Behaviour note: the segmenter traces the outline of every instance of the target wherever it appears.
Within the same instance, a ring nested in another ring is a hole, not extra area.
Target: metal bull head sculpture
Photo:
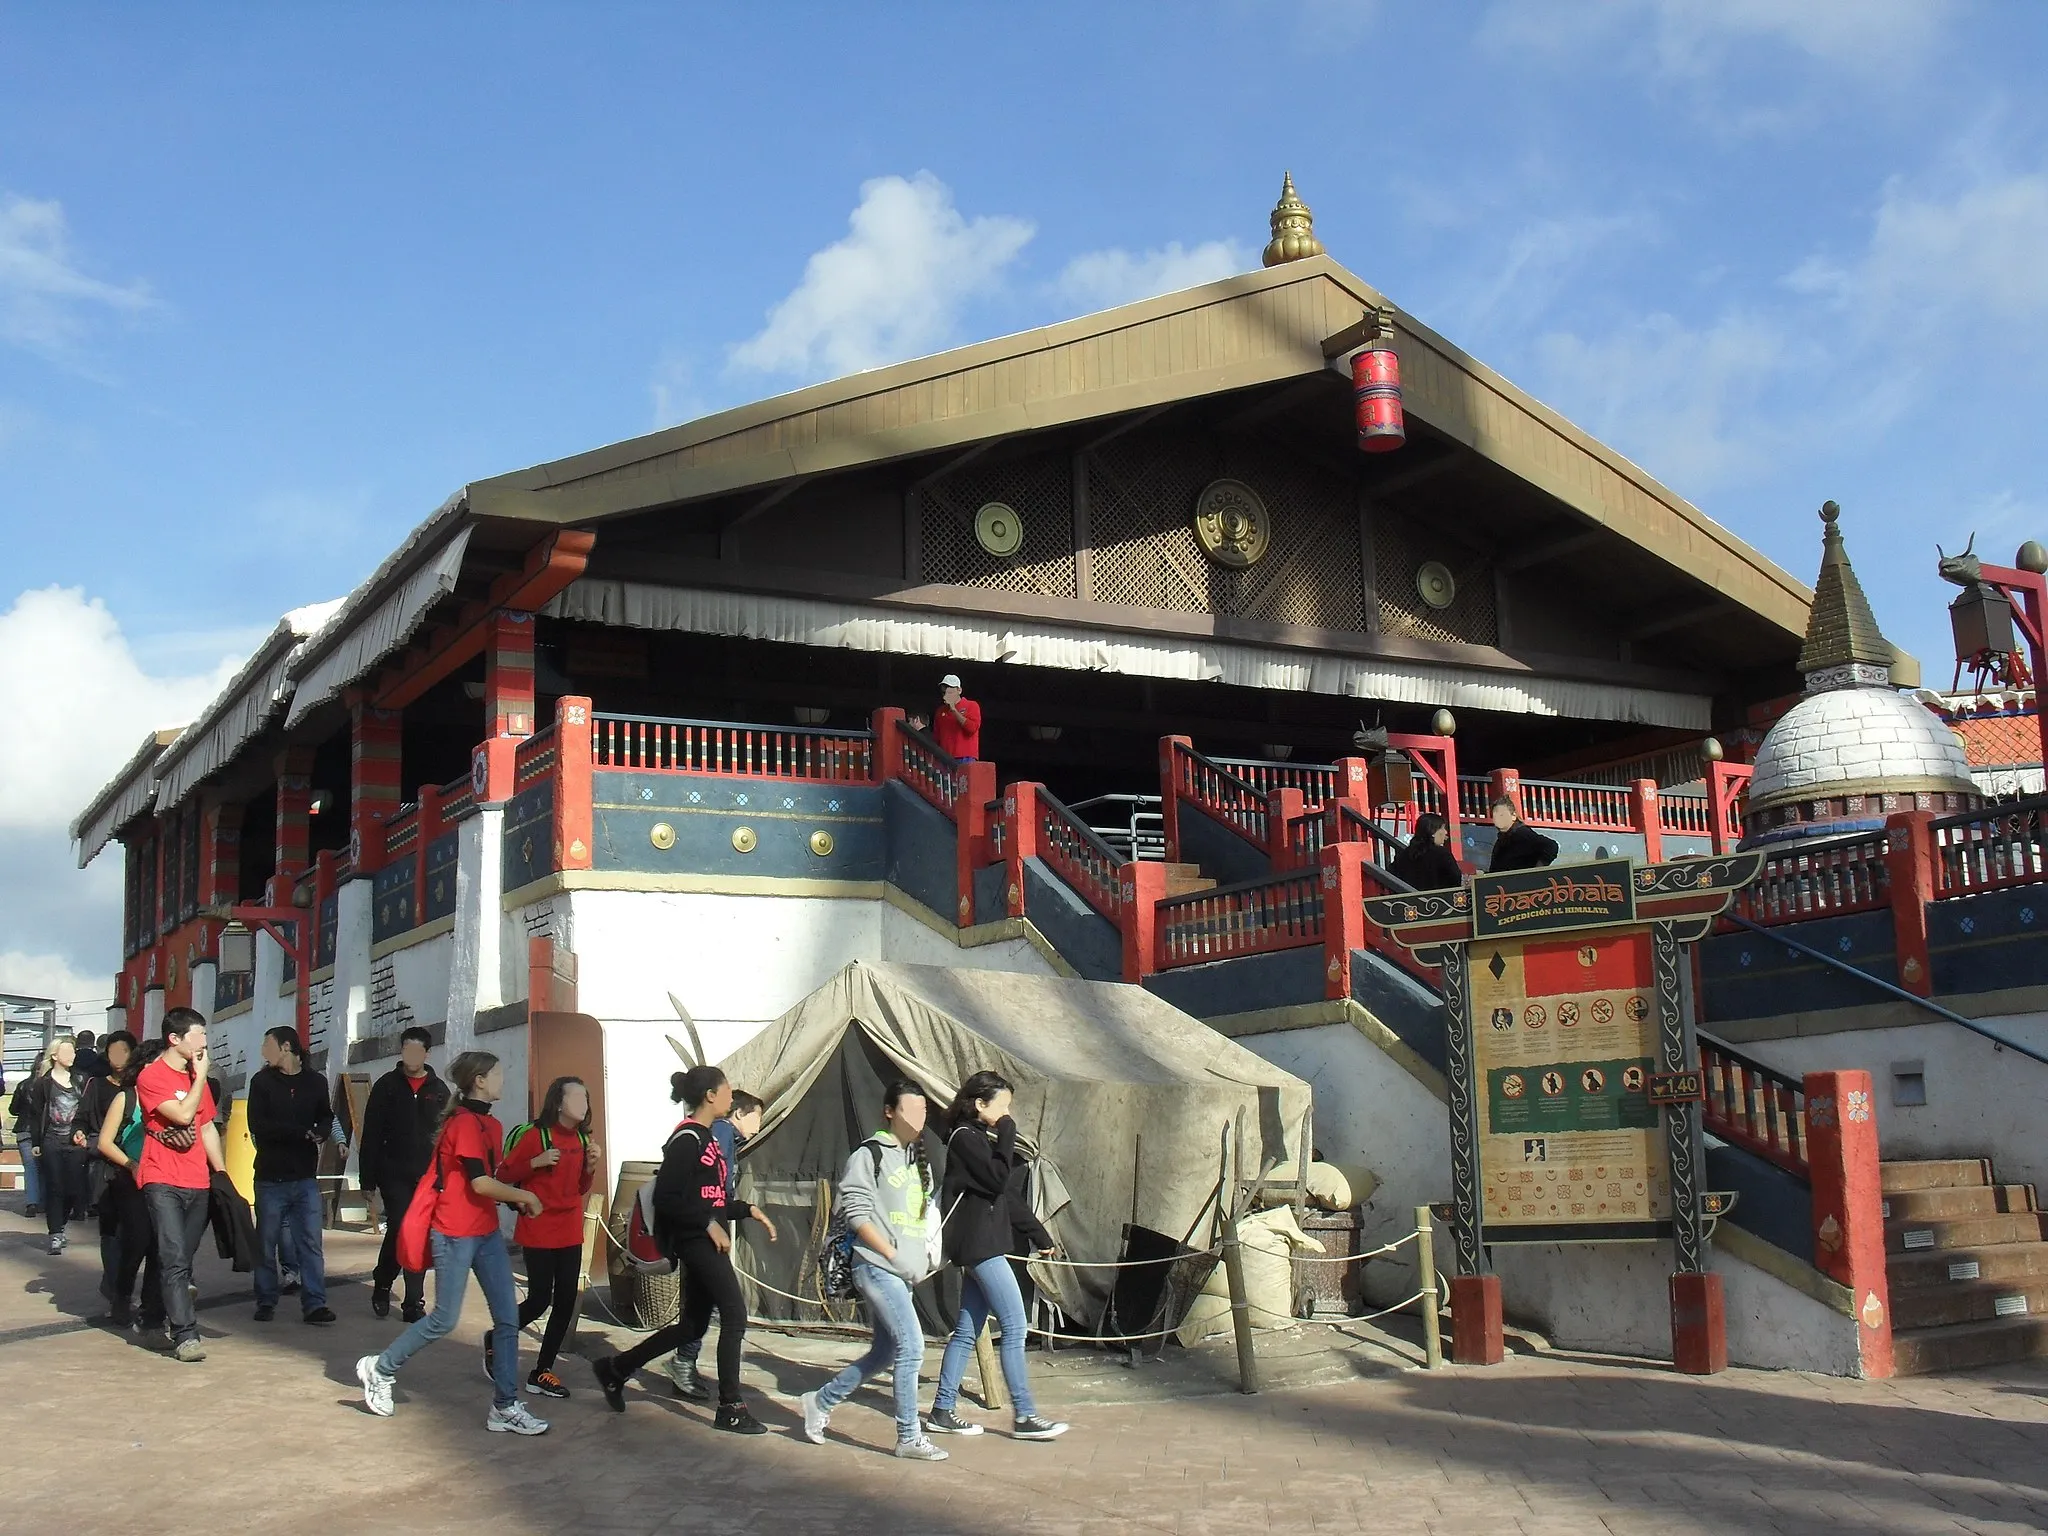
[[[1981,560],[1973,554],[1974,536],[1973,531],[1964,551],[1955,556],[1948,556],[1937,543],[1937,553],[1939,558],[1938,573],[1943,580],[1966,589],[1976,585],[1982,578]]]

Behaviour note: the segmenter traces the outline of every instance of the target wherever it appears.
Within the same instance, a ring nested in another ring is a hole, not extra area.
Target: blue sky
[[[9,551],[0,614],[8,718],[48,721],[0,741],[0,854],[19,875],[0,902],[0,985],[100,994],[115,958],[112,861],[64,875],[62,823],[150,724],[173,723],[209,694],[223,664],[290,607],[339,595],[456,486],[835,372],[1011,330],[1255,263],[1282,169],[1291,169],[1331,252],[1402,305],[1627,454],[1802,578],[1817,562],[1817,503],[1833,496],[1882,624],[1946,680],[1947,635],[1932,549],[1972,530],[1996,557],[2048,529],[2041,408],[2048,397],[2048,7],[2011,0],[1640,0],[1518,5],[1220,2],[1181,6],[658,6],[0,7],[0,518]]]

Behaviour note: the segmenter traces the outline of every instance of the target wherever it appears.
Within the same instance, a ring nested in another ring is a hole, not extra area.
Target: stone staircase
[[[1887,1260],[1897,1374],[1910,1375],[1965,1369],[2048,1355],[2048,1222],[2032,1185],[1999,1185],[1988,1160],[1884,1162],[1881,1166]]]
[[[1204,875],[1200,865],[1193,863],[1167,863],[1163,865],[1166,881],[1165,895],[1170,898],[1214,889],[1218,882]]]

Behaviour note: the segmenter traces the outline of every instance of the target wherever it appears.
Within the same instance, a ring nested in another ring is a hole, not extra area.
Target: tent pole
[[[1242,1394],[1255,1394],[1260,1390],[1239,1226],[1240,1191],[1233,1185],[1228,1192],[1223,1235],[1223,1257],[1231,1306]],[[1237,1119],[1237,1152],[1240,1170],[1242,1166],[1243,1113],[1240,1109]]]

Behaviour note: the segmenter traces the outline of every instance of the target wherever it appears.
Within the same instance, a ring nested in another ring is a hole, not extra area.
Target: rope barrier
[[[1318,1255],[1294,1254],[1289,1256],[1292,1262],[1305,1263],[1346,1264],[1360,1262],[1389,1255],[1396,1252],[1403,1246],[1416,1240],[1420,1234],[1412,1231],[1406,1236],[1376,1249],[1353,1255]]]

